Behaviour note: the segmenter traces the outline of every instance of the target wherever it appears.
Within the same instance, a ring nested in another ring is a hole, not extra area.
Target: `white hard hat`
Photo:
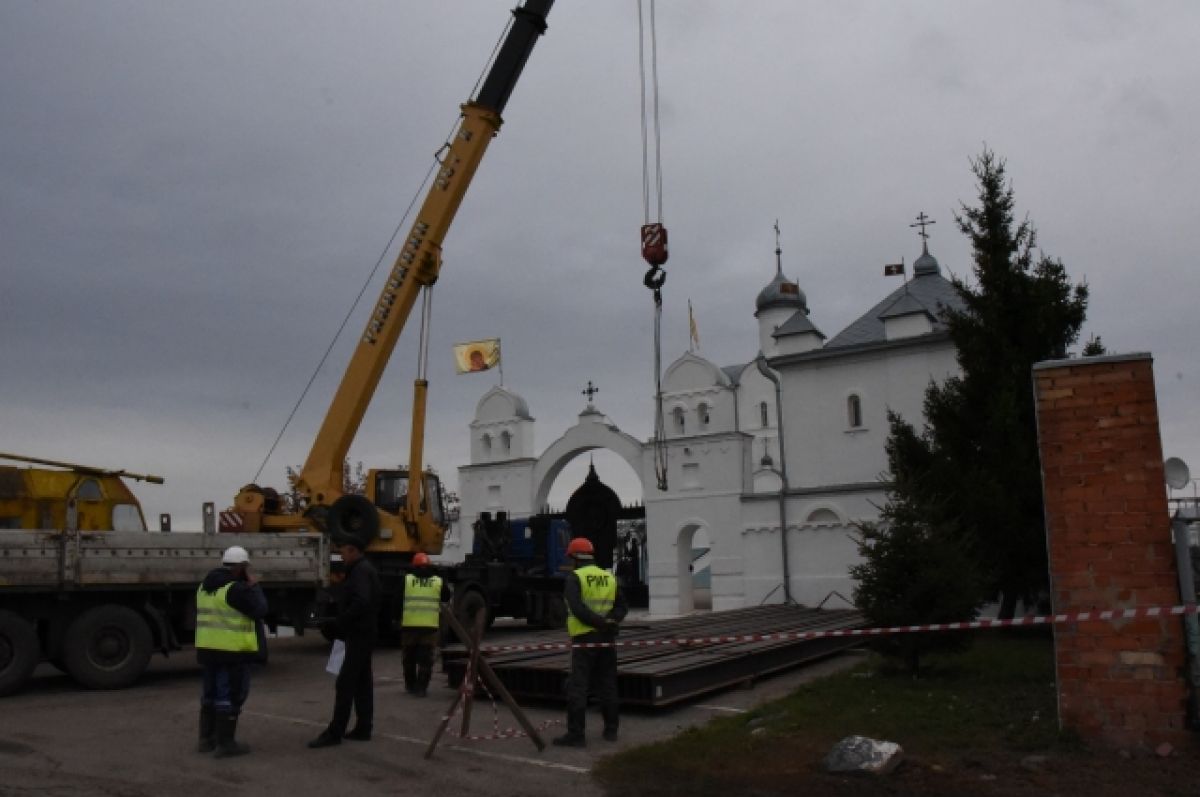
[[[232,546],[224,551],[222,563],[226,565],[249,564],[249,555],[245,548],[241,546]]]

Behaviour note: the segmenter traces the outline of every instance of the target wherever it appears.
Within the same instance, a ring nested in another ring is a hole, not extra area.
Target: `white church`
[[[855,523],[876,519],[885,501],[887,410],[895,410],[920,428],[925,387],[958,372],[954,347],[939,316],[939,306],[961,307],[961,301],[924,243],[910,278],[830,338],[812,320],[805,292],[783,273],[780,249],[776,248],[776,273],[755,300],[760,352],[746,363],[720,366],[690,351],[668,366],[662,380],[668,491],[656,489],[654,441],[640,441],[621,431],[590,403],[575,423],[541,452],[535,451],[534,419],[524,398],[503,387],[493,387],[480,400],[470,425],[471,461],[458,469],[462,520],[457,550],[445,551],[452,559],[471,549],[470,521],[484,511],[525,517],[547,505],[550,489],[563,467],[581,453],[600,448],[617,453],[642,478],[646,524],[646,562],[652,615],[677,615],[698,608],[692,574],[694,550],[706,548],[711,591],[704,603],[715,610],[789,601],[807,606],[845,607],[854,587],[847,569],[858,561]]]

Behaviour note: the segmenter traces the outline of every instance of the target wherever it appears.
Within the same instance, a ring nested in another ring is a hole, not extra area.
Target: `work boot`
[[[338,745],[341,743],[341,737],[332,733],[329,729],[325,729],[318,737],[308,742],[307,746],[314,749]]]
[[[603,737],[605,741],[613,742],[617,741],[618,736],[619,716],[619,705],[614,701],[610,702],[606,702],[602,707],[602,712],[604,723]]]
[[[572,747],[581,748],[586,747],[586,739],[584,735],[568,732],[553,739],[551,743],[557,746]]]
[[[200,715],[198,753],[212,753],[216,748],[215,710],[212,706],[201,706]]]
[[[370,724],[357,723],[354,728],[345,734],[342,738],[357,741],[370,741],[372,734],[372,728]]]
[[[218,714],[215,716],[216,744],[215,757],[219,758],[239,756],[251,752],[249,747],[236,741],[236,729],[239,716],[231,714]]]

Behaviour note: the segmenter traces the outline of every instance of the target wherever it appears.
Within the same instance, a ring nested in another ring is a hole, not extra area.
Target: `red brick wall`
[[[1040,363],[1034,373],[1053,604],[1056,613],[1156,605],[1169,606],[1179,602],[1177,574],[1169,523],[1152,363],[1148,353]],[[1185,729],[1184,641],[1179,617],[1056,625],[1055,640],[1060,724],[1078,731],[1084,738],[1123,747],[1154,747],[1164,741],[1177,745],[1193,743],[1193,734]]]

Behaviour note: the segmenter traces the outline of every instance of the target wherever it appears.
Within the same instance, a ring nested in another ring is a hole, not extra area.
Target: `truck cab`
[[[146,531],[146,526],[140,503],[118,475],[72,470],[55,470],[13,466],[0,466],[0,529],[59,529],[72,528],[84,531]]]

